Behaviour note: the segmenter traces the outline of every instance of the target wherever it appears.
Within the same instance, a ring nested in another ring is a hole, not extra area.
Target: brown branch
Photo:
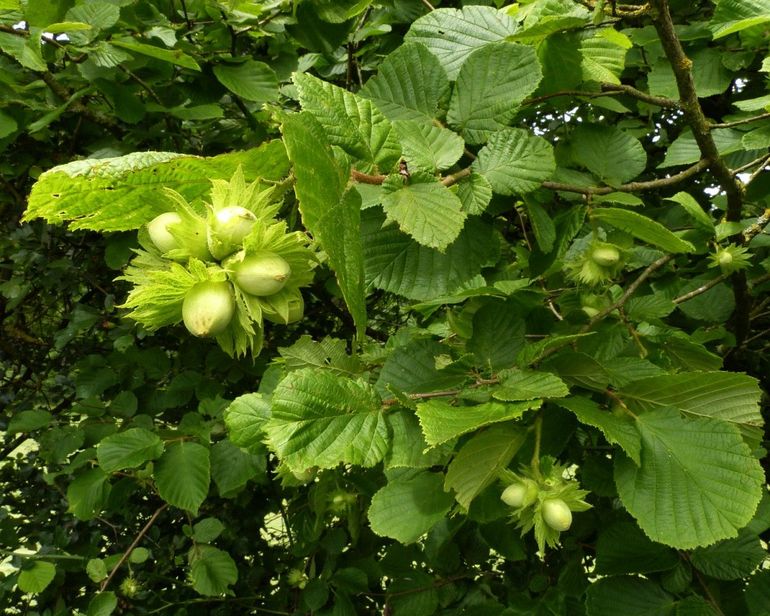
[[[671,301],[675,304],[680,304],[706,292],[720,283],[728,279],[730,275],[723,274],[691,291],[675,298]]]
[[[442,179],[441,183],[445,186],[449,187],[456,183],[460,180],[471,175],[472,172],[470,166],[455,173],[445,177]]]
[[[645,280],[656,271],[671,260],[674,255],[669,254],[658,259],[651,264],[629,285],[621,296],[614,303],[597,314],[585,325],[581,329],[581,333],[588,331],[597,323],[615,310],[621,308],[638,289]]]
[[[770,112],[759,115],[729,122],[717,123],[710,123],[710,129],[719,128],[728,128],[766,119],[770,118]]]
[[[674,73],[685,119],[691,130],[703,158],[709,162],[709,169],[727,196],[726,219],[729,223],[740,221],[742,213],[743,196],[740,184],[720,155],[710,131],[710,123],[707,119],[699,102],[692,72],[692,61],[687,57],[677,36],[667,0],[652,0],[652,5],[655,10],[654,23],[666,55]],[[735,336],[738,347],[746,337],[750,327],[749,319],[751,300],[746,279],[745,272],[739,271],[732,275],[732,284],[736,302],[736,306],[730,321],[731,328]]]
[[[742,173],[753,167],[757,165],[761,165],[764,161],[766,162],[770,156],[770,155],[763,155],[743,165],[732,170],[732,174],[735,175]]]
[[[585,187],[549,181],[543,182],[542,187],[553,190],[567,192],[573,192],[588,195],[602,195],[614,192],[633,192],[663,188],[679,183],[696,175],[705,170],[709,165],[708,161],[702,159],[690,167],[674,175],[649,181],[635,182],[624,184],[614,187],[609,186],[595,187]]]
[[[370,175],[360,172],[355,169],[351,168],[351,179],[358,182],[367,184],[376,185],[380,185],[384,182],[387,177],[386,175]]]
[[[129,557],[132,552],[152,526],[162,511],[168,507],[168,503],[163,503],[154,513],[137,535],[127,550],[123,554],[120,559],[113,568],[107,578],[102,583],[100,587],[100,592],[103,592],[107,587],[119,569]]]
[[[637,89],[629,85],[621,84],[601,83],[602,91],[608,92],[617,92],[626,94],[649,104],[661,107],[670,108],[676,108],[680,107],[680,102],[663,97],[653,96]]]

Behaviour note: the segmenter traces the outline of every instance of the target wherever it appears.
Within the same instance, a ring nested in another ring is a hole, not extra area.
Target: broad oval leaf
[[[648,536],[655,541],[680,549],[689,549],[737,536],[737,531],[752,519],[763,492],[764,472],[736,428],[726,422],[708,418],[686,419],[675,409],[661,409],[640,414],[636,420],[642,443],[640,466],[622,454],[615,462],[615,481],[622,502]]]
[[[360,91],[360,95],[373,101],[379,110],[390,120],[431,120],[437,113],[440,101],[446,96],[449,88],[449,82],[445,71],[439,60],[423,45],[416,43],[406,43],[397,50],[386,57],[380,65],[377,75],[371,78]]]
[[[457,237],[462,229],[466,216],[462,209],[462,205],[458,197],[444,185],[435,181],[422,182],[416,181],[405,184],[399,176],[395,175],[389,178],[383,186],[382,206],[388,218],[398,223],[400,229],[412,237],[420,244],[443,252]]]
[[[111,489],[108,475],[99,468],[93,468],[77,476],[69,485],[67,490],[68,510],[81,520],[90,520],[97,516],[105,505]]]
[[[392,123],[401,144],[403,157],[410,169],[414,168],[423,169],[430,172],[447,169],[456,163],[462,156],[465,144],[461,137],[448,129],[423,122],[408,120],[399,120]]]
[[[170,504],[196,514],[208,494],[210,479],[210,470],[209,449],[203,445],[187,441],[169,444],[165,452],[155,464],[154,477],[160,497]]]
[[[463,65],[457,78],[447,116],[447,123],[459,131],[470,145],[484,143],[490,133],[506,127],[513,118],[521,102],[535,91],[542,77],[542,72],[534,48],[504,41],[485,46],[473,52]]]
[[[102,469],[108,473],[120,470],[139,467],[147,461],[156,459],[162,454],[164,447],[163,443],[157,434],[142,428],[133,428],[104,438],[97,447],[97,458]]]
[[[272,418],[266,425],[266,431],[272,448],[283,462],[293,469],[301,471],[311,467],[332,468],[341,463],[373,466],[383,458],[387,448],[388,435],[379,397],[370,386],[361,381],[310,368],[293,371],[280,382],[272,396]]]
[[[193,588],[200,594],[206,596],[218,596],[226,594],[230,586],[236,583],[238,578],[238,570],[235,563],[228,553],[208,545],[196,545],[191,549],[190,562],[191,560],[190,575]]]
[[[669,614],[675,603],[675,599],[661,588],[659,584],[651,580],[628,576],[615,576],[598,580],[589,586],[586,595],[587,616],[645,616]]]
[[[20,571],[17,580],[18,588],[23,592],[36,594],[42,592],[53,580],[56,574],[56,568],[54,564],[43,560],[34,560],[26,562]]]
[[[270,417],[270,404],[260,393],[251,393],[239,397],[232,401],[224,412],[224,419],[230,439],[235,445],[256,452],[263,450],[262,442],[264,438],[264,426]]]
[[[634,178],[644,171],[647,164],[647,154],[638,139],[613,126],[591,124],[578,126],[573,132],[570,139],[570,150],[574,162],[590,171],[603,181],[612,186],[618,185]]]
[[[454,500],[451,494],[444,492],[442,488],[442,476],[435,473],[421,472],[415,475],[394,479],[373,495],[368,514],[368,518],[372,531],[381,536],[390,537],[402,543],[413,543],[428,531],[448,513]]]
[[[463,63],[472,51],[487,44],[502,40],[516,31],[516,25],[513,19],[504,12],[483,6],[467,6],[462,9],[440,8],[430,12],[413,23],[406,37],[406,41],[421,43],[441,61],[450,80],[455,80]]]
[[[486,178],[495,192],[505,195],[514,195],[534,191],[554,172],[556,165],[551,144],[541,137],[537,137],[522,129],[504,129],[493,134],[486,145],[482,148],[472,166],[473,170]]]
[[[255,102],[265,102],[277,100],[279,95],[278,90],[278,82],[275,72],[266,64],[249,58],[244,62],[237,64],[220,64],[213,67],[214,75],[229,91],[243,99]]]

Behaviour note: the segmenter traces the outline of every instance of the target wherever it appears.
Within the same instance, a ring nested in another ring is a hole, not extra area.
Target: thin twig
[[[431,11],[435,10],[435,7],[427,0],[421,0],[422,4]]]
[[[710,123],[710,129],[721,128],[728,128],[766,119],[770,118],[770,112],[759,115],[729,122],[717,123]]]
[[[581,329],[581,333],[586,332],[605,317],[617,309],[622,307],[648,277],[672,259],[675,255],[668,254],[658,259],[651,264],[629,285],[621,296],[614,303],[597,314],[585,325]]]
[[[707,160],[702,159],[690,167],[674,175],[664,178],[659,178],[654,180],[628,183],[617,186],[586,187],[562,183],[558,182],[546,181],[542,183],[543,187],[548,189],[565,192],[573,192],[588,195],[600,195],[609,194],[613,192],[625,192],[629,193],[647,190],[652,190],[671,186],[688,179],[704,171],[710,165]]]
[[[671,301],[675,304],[680,304],[706,292],[720,283],[728,279],[730,275],[723,274],[706,283],[693,290],[675,298]]]
[[[731,170],[733,175],[736,175],[754,167],[759,164],[760,164],[768,158],[768,155],[763,155],[735,169]]]
[[[651,95],[637,89],[630,85],[620,84],[602,83],[601,86],[605,92],[618,92],[626,94],[644,102],[660,107],[671,108],[676,108],[680,107],[680,103],[676,100]]]
[[[100,590],[102,593],[107,587],[119,569],[129,557],[132,552],[152,526],[162,511],[168,507],[168,503],[163,503],[154,513],[137,535],[127,550],[123,554],[120,559],[113,568],[107,578],[101,583]]]

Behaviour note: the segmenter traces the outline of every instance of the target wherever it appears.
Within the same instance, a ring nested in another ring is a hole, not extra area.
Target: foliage
[[[752,0],[720,0],[715,6],[533,0],[525,3],[404,1],[0,0],[0,209],[4,215],[0,276],[3,459],[0,463],[0,603],[7,614],[385,614],[767,615],[767,546],[770,512],[765,473],[769,263],[770,145],[766,4]],[[225,289],[216,341],[192,336],[183,325],[185,299],[203,284]],[[266,255],[281,284],[244,283],[238,271]],[[162,242],[146,225],[168,211],[174,213]],[[245,208],[248,225],[228,227],[227,208]]]

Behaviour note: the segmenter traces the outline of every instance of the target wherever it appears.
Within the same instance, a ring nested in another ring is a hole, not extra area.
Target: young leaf
[[[210,468],[209,449],[202,445],[187,441],[180,441],[169,445],[165,452],[155,464],[154,477],[161,498],[172,505],[191,512],[195,515],[208,494],[210,479]]]
[[[415,542],[447,514],[453,502],[452,495],[442,490],[442,476],[436,473],[420,472],[417,475],[395,478],[373,495],[368,514],[368,518],[372,531],[381,536],[389,537],[406,544]]]
[[[393,127],[396,132],[402,148],[402,155],[410,168],[421,169],[431,172],[447,169],[456,163],[463,153],[464,141],[460,136],[445,128],[412,120],[399,120],[393,122]]]
[[[419,421],[411,411],[403,410],[397,410],[386,413],[385,417],[391,436],[391,445],[385,459],[386,468],[428,468],[437,464],[441,464],[451,451],[451,447],[434,447],[429,449],[421,430]]]
[[[293,469],[302,471],[310,467],[332,468],[341,463],[373,466],[382,459],[387,448],[387,429],[381,409],[380,399],[372,389],[363,382],[308,368],[290,372],[279,384],[272,396],[272,417],[265,427],[271,447],[283,462]]]
[[[230,440],[236,445],[250,451],[256,453],[263,450],[262,442],[264,438],[264,424],[270,419],[270,404],[258,393],[250,393],[237,398],[224,410],[224,421],[227,428]]]
[[[709,418],[684,419],[676,409],[663,409],[643,413],[635,419],[642,441],[641,462],[638,466],[623,454],[615,461],[615,480],[621,500],[648,536],[655,541],[680,549],[689,549],[737,536],[737,531],[750,521],[762,496],[764,481],[763,470],[736,428],[726,422]]]
[[[483,47],[473,52],[464,63],[459,73],[450,103],[447,118],[449,125],[457,129],[469,144],[483,144],[490,134],[507,126],[513,118],[521,102],[535,90],[543,75],[534,49],[528,46],[505,42],[498,42]]]
[[[613,28],[605,28],[600,30],[590,38],[585,38],[580,45],[582,75],[585,81],[593,81],[620,84],[619,78],[625,67],[625,57],[627,52],[632,46],[631,40],[624,34]]]

